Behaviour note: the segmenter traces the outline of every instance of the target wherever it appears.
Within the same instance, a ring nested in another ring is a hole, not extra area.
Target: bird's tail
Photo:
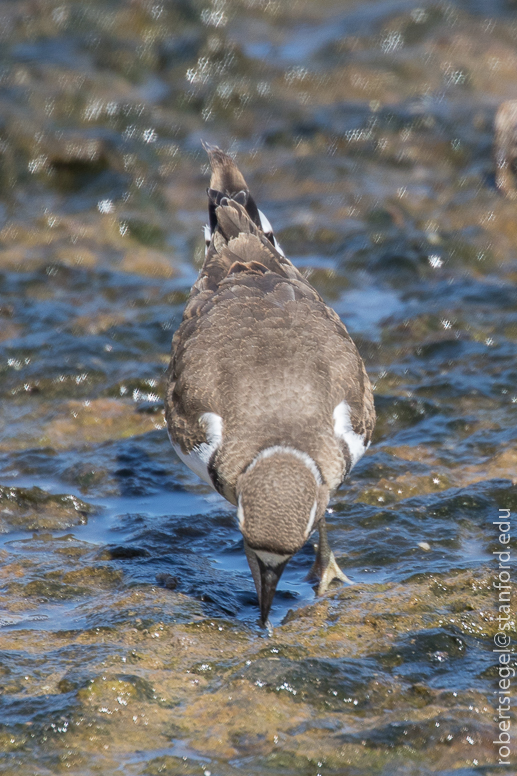
[[[206,250],[204,262],[197,281],[192,288],[190,298],[184,313],[185,319],[196,316],[225,279],[240,273],[256,275],[271,273],[277,276],[272,283],[285,279],[294,282],[297,289],[320,298],[292,263],[288,260],[276,241],[268,221],[257,208],[244,179],[233,159],[219,148],[203,144],[208,154],[212,170],[210,185],[207,191],[209,202],[210,226],[205,227]],[[288,301],[294,299],[294,289],[286,291]]]
[[[268,239],[277,251],[282,255],[284,254],[274,235],[271,225],[266,217],[258,208],[249,190],[247,183],[232,157],[218,147],[203,143],[203,147],[207,152],[209,159],[212,173],[209,187],[207,191],[209,200],[208,210],[209,214],[209,227],[205,231],[205,237],[208,249],[212,237],[218,227],[217,214],[217,209],[224,198],[235,201],[244,208],[249,218]]]
[[[210,188],[221,193],[222,195],[233,198],[233,196],[244,192],[249,195],[249,189],[243,176],[231,156],[216,146],[213,146],[203,142],[203,146],[208,155],[212,173],[210,183]]]

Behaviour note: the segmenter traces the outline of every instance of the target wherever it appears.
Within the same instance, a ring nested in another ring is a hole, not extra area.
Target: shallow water
[[[0,7],[0,678],[0,774],[297,774],[489,776],[498,772],[494,735],[494,560],[498,509],[515,509],[517,291],[515,204],[494,188],[493,129],[495,110],[505,99],[516,99],[517,20],[515,3],[448,2],[210,2],[24,2]],[[242,169],[285,250],[347,324],[367,364],[375,389],[378,422],[373,445],[331,502],[328,519],[331,546],[354,586],[336,586],[321,600],[305,578],[314,558],[309,543],[288,566],[275,597],[270,638],[257,626],[257,601],[232,508],[187,471],[171,450],[164,426],[162,399],[171,338],[202,260],[207,171],[201,138],[237,152]]]

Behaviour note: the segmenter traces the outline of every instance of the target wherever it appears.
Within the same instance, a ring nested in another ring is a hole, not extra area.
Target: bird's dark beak
[[[260,571],[261,583],[261,592],[259,596],[259,602],[261,613],[261,621],[262,625],[267,626],[269,613],[272,605],[278,583],[285,567],[287,564],[287,559],[277,566],[268,566],[258,557],[258,563]]]
[[[244,544],[246,555],[250,566],[258,596],[261,615],[261,623],[264,627],[268,627],[268,618],[279,580],[291,556],[273,556],[267,552],[268,558],[261,557],[261,555],[266,555],[252,549],[245,540]]]

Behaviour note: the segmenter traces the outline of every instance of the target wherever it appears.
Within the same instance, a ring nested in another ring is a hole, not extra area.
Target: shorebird
[[[325,514],[329,498],[368,448],[375,422],[372,389],[362,360],[341,319],[285,256],[266,217],[258,209],[245,180],[233,159],[219,148],[205,145],[212,169],[208,197],[209,225],[205,227],[206,255],[200,274],[190,293],[182,321],[173,338],[165,407],[168,431],[174,449],[183,462],[237,508],[237,516],[258,597],[262,625],[266,626],[278,582],[289,559],[298,552],[317,528],[320,535],[310,576],[319,578],[318,594],[324,594],[333,579],[350,582],[337,564],[327,538]]]

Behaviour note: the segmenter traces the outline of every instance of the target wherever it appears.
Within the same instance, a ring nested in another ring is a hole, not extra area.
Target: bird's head
[[[323,514],[328,502],[328,490],[323,484],[319,470],[310,456],[293,448],[282,446],[275,446],[262,451],[241,475],[237,486],[239,523],[244,539],[244,546],[257,591],[262,623],[266,624],[278,582],[289,559],[302,548]]]

